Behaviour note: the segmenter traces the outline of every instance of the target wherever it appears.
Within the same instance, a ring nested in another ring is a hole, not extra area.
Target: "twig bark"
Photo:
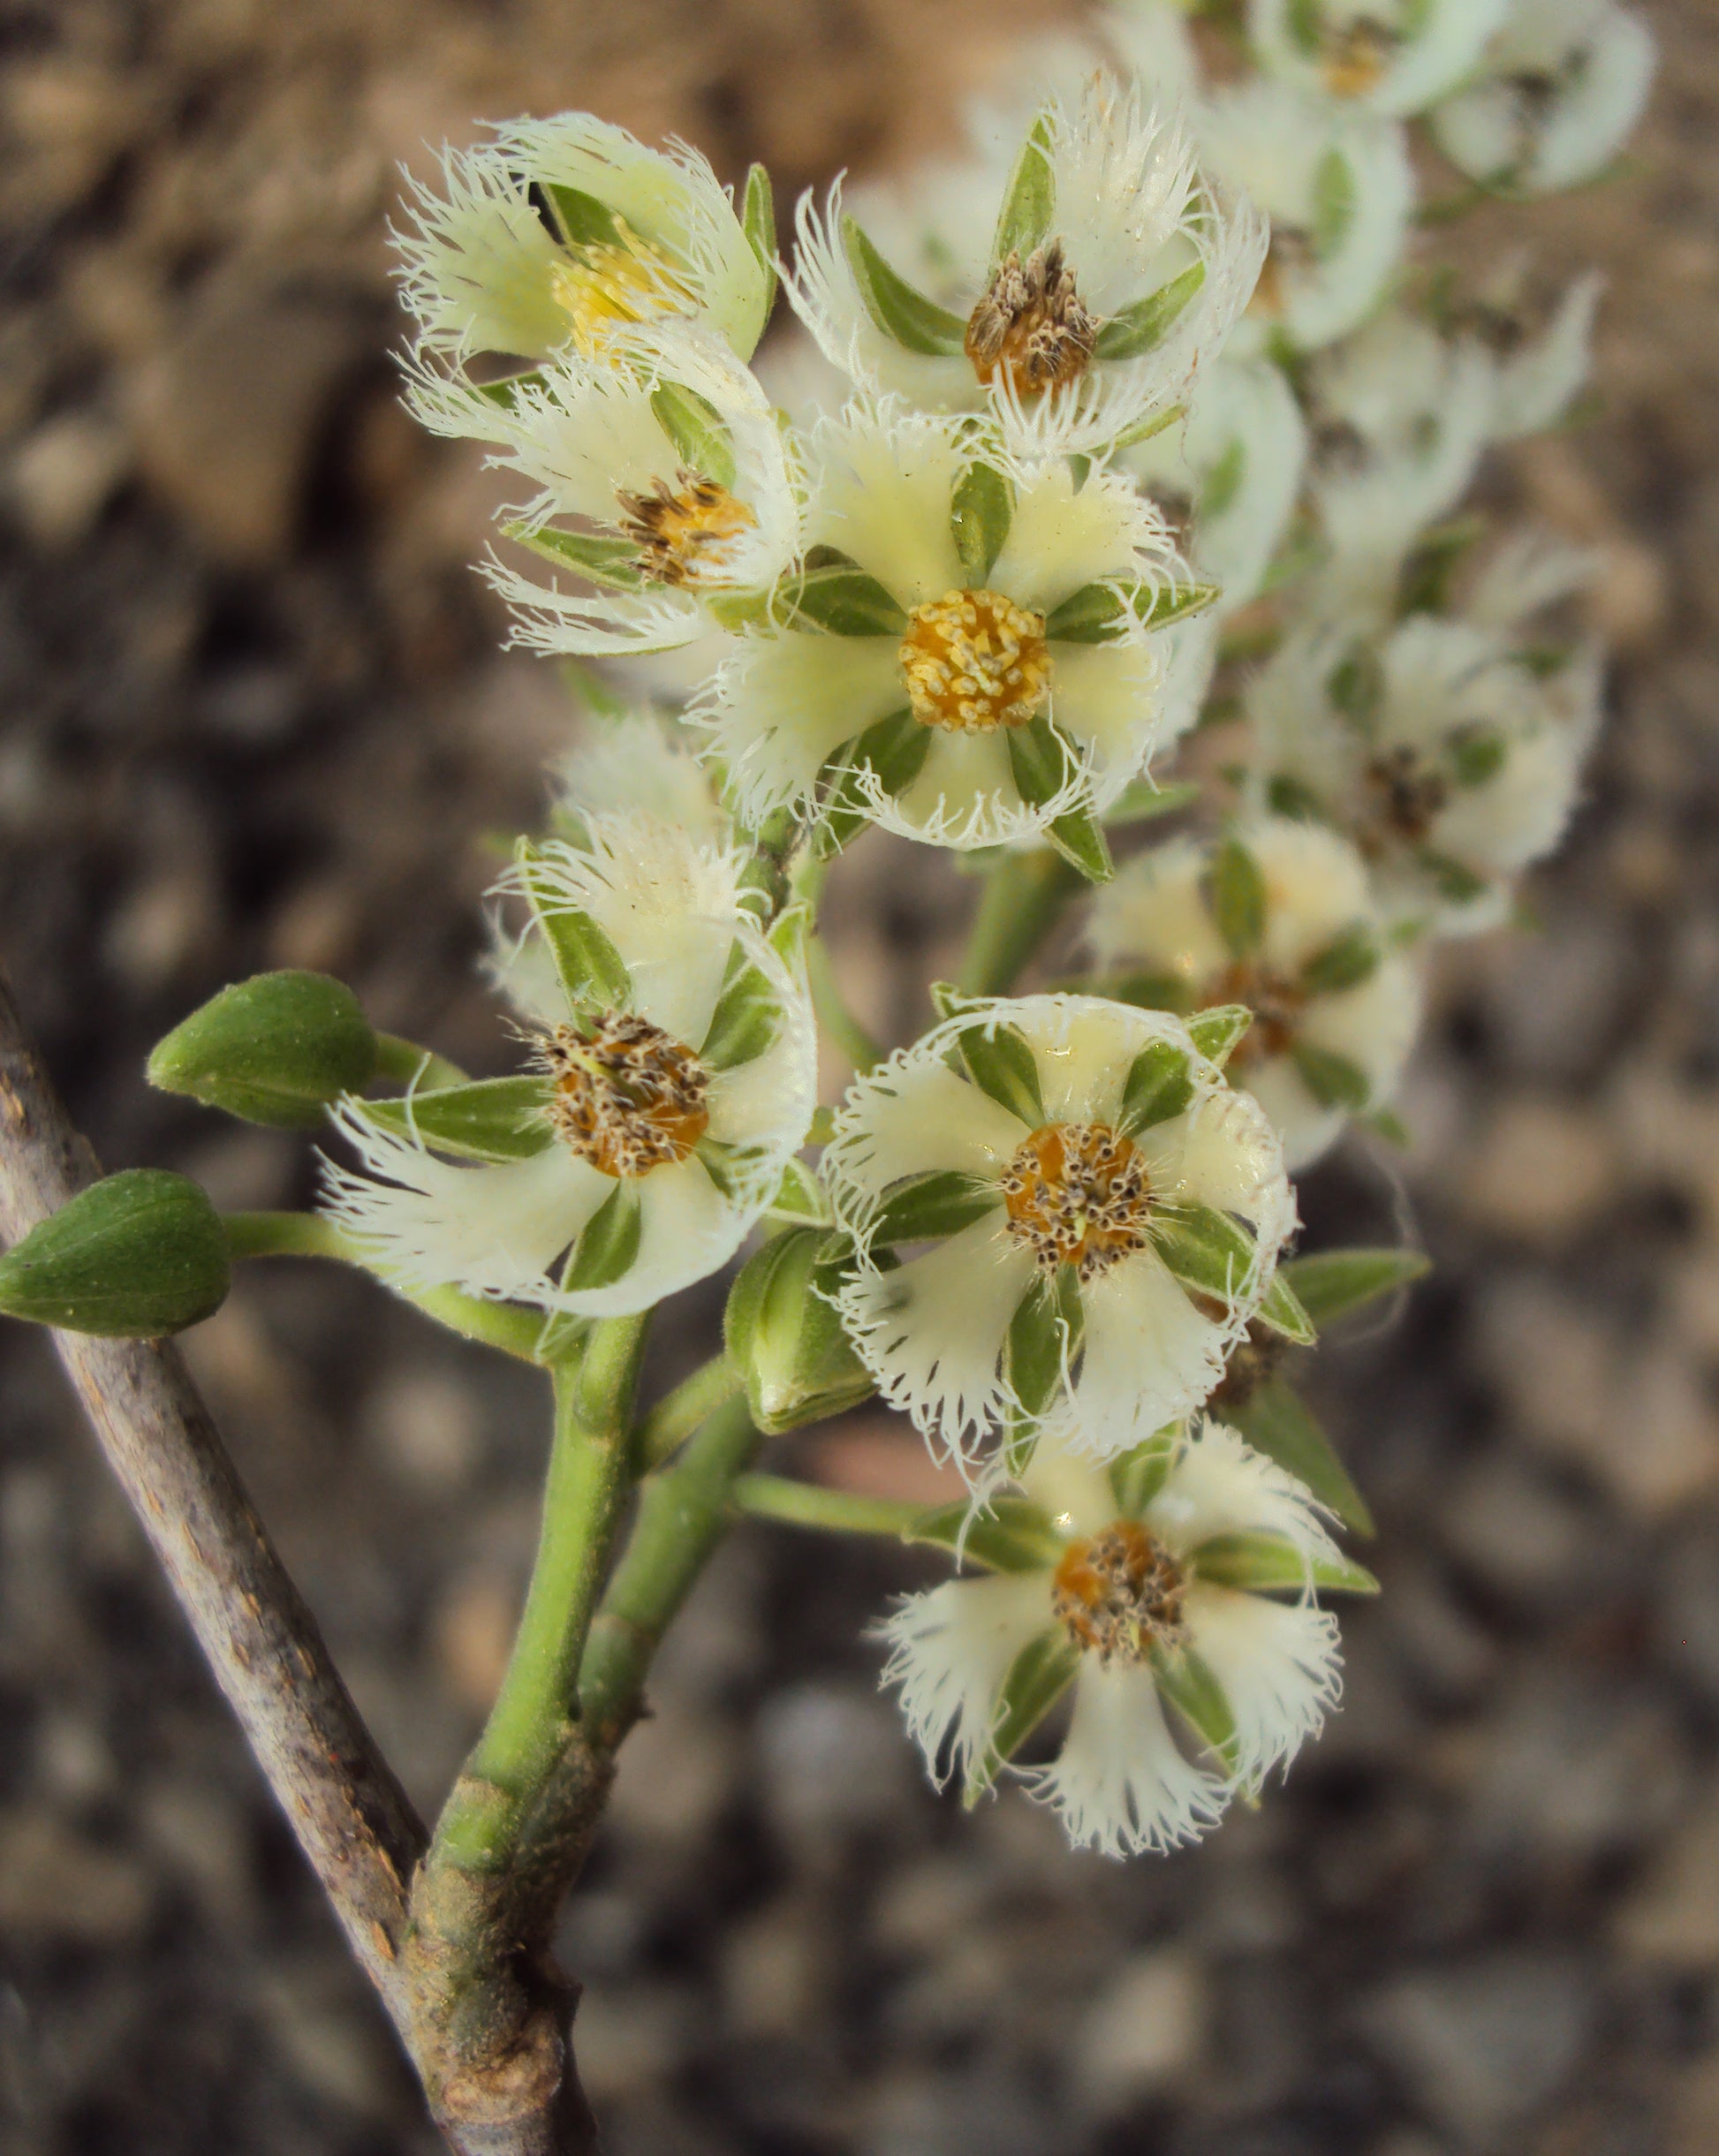
[[[354,1954],[404,2037],[410,2025],[400,1954],[408,1922],[407,1886],[427,1835],[336,1672],[313,1616],[275,1551],[178,1352],[170,1343],[105,1339],[59,1333],[55,1344],[87,1415],[253,1751],[334,1910]],[[0,972],[0,1240],[13,1243],[100,1175],[92,1149],[73,1128],[26,1032],[4,974]]]

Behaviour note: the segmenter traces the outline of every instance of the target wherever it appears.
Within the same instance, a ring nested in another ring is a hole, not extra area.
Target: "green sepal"
[[[1189,1205],[1157,1216],[1152,1227],[1157,1253],[1172,1275],[1185,1287],[1225,1301],[1232,1300],[1255,1275],[1260,1256],[1255,1237],[1229,1215],[1205,1206]]]
[[[1026,1498],[1000,1497],[976,1512],[970,1502],[963,1500],[923,1513],[903,1536],[907,1542],[940,1547],[988,1570],[1007,1573],[1039,1571],[1055,1568],[1064,1551],[1064,1540],[1044,1509]]]
[[[1026,1124],[1029,1130],[1037,1130],[1047,1122],[1036,1060],[1029,1043],[1016,1027],[1005,1025],[988,1026],[981,1020],[960,1035],[951,1051],[968,1077],[982,1092]]]
[[[642,1209],[636,1179],[617,1180],[611,1192],[587,1222],[565,1266],[561,1282],[564,1291],[588,1291],[609,1286],[626,1274],[637,1256],[641,1234]]]
[[[0,1258],[0,1314],[91,1335],[152,1338],[179,1331],[211,1315],[227,1297],[231,1275],[229,1245],[221,1221],[202,1188],[180,1174],[146,1169],[122,1171],[96,1182],[37,1225]]]
[[[961,476],[950,498],[950,527],[956,550],[972,586],[984,586],[1007,540],[1014,512],[1014,488],[1005,475],[982,462],[973,462]]]
[[[1119,1134],[1130,1139],[1185,1111],[1194,1094],[1193,1078],[1185,1053],[1172,1041],[1160,1040],[1150,1043],[1134,1059],[1124,1086],[1116,1126]]]
[[[1392,1110],[1382,1108],[1371,1111],[1360,1119],[1361,1126],[1386,1143],[1400,1150],[1406,1150],[1412,1142],[1412,1135],[1405,1123]]]
[[[1199,583],[1169,584],[1155,587],[1095,582],[1080,587],[1060,601],[1046,617],[1044,634],[1049,640],[1084,645],[1117,640],[1134,623],[1149,629],[1162,627],[1209,607],[1218,596],[1217,586]]]
[[[1422,848],[1415,856],[1418,866],[1432,880],[1440,896],[1453,904],[1467,904],[1488,895],[1492,888],[1488,880],[1453,858],[1429,848]]]
[[[1267,784],[1268,805],[1275,813],[1295,821],[1321,822],[1327,820],[1326,806],[1321,796],[1304,782],[1288,774],[1273,774]]]
[[[807,570],[784,584],[778,594],[778,605],[785,606],[784,626],[794,629],[814,628],[842,637],[903,637],[909,623],[906,612],[878,580],[859,566],[843,564]]]
[[[1365,1074],[1352,1060],[1305,1041],[1293,1051],[1293,1063],[1303,1085],[1321,1108],[1356,1113],[1367,1108],[1372,1091]]]
[[[683,467],[731,490],[736,483],[738,470],[731,437],[714,407],[705,398],[678,384],[660,381],[649,394],[652,412],[675,448]]]
[[[1283,1380],[1272,1378],[1261,1381],[1242,1403],[1220,1409],[1222,1418],[1231,1423],[1255,1449],[1299,1480],[1346,1527],[1368,1539],[1376,1532],[1370,1509],[1328,1436],[1300,1398]]]
[[[1376,653],[1364,644],[1356,644],[1333,669],[1327,681],[1327,693],[1335,709],[1363,735],[1371,735],[1383,705],[1385,684],[1382,662]]]
[[[1238,496],[1247,472],[1247,450],[1241,438],[1233,439],[1216,460],[1200,477],[1198,484],[1197,515],[1208,524],[1223,515]]]
[[[724,1317],[724,1335],[729,1357],[743,1377],[751,1413],[759,1428],[773,1435],[840,1412],[871,1397],[875,1383],[855,1354],[830,1301],[852,1259],[847,1237],[809,1226],[791,1229],[764,1244],[744,1266],[730,1293]]]
[[[1319,0],[1286,0],[1284,10],[1284,24],[1291,40],[1306,57],[1317,59],[1321,51],[1321,21]]]
[[[1072,1373],[1079,1353],[1085,1327],[1078,1278],[1072,1267],[1059,1264],[1052,1274],[1040,1273],[1018,1305],[1005,1335],[1002,1373],[1018,1403],[1011,1420],[1036,1426],[1064,1383],[1065,1373]]]
[[[522,390],[541,388],[546,379],[541,368],[528,368],[485,383],[466,382],[466,386],[486,401],[506,412],[515,410],[519,395]]]
[[[875,1217],[870,1237],[876,1244],[888,1244],[946,1237],[960,1231],[1002,1203],[996,1182],[958,1170],[931,1170],[904,1179],[891,1188]]]
[[[735,942],[706,1036],[699,1050],[700,1060],[713,1070],[727,1070],[753,1061],[771,1047],[780,1033],[784,1016],[779,990],[746,953],[742,943]]]
[[[810,1165],[792,1158],[786,1164],[779,1188],[767,1210],[770,1220],[791,1225],[805,1225],[829,1229],[832,1216],[828,1193]]]
[[[639,548],[632,540],[610,535],[569,532],[552,526],[534,526],[516,519],[503,526],[504,537],[590,582],[617,589],[634,592],[643,589],[647,581],[639,567]]]
[[[1286,1261],[1280,1275],[1288,1281],[1313,1322],[1321,1328],[1352,1311],[1425,1276],[1431,1266],[1426,1252],[1408,1248],[1355,1248],[1310,1254]]]
[[[1228,836],[1216,847],[1207,878],[1207,904],[1218,932],[1232,957],[1245,958],[1258,951],[1264,934],[1267,898],[1265,881],[1255,855],[1235,836]]]
[[[1187,1016],[1192,1000],[1191,985],[1180,976],[1141,972],[1122,975],[1102,983],[1102,993],[1109,999],[1143,1009]]]
[[[276,1127],[314,1127],[322,1122],[326,1105],[344,1093],[360,1091],[372,1081],[378,1063],[377,1039],[352,990],[329,975],[294,970],[261,974],[225,988],[178,1025],[155,1048],[148,1063],[148,1080],[160,1090],[187,1096],[248,1122]]]
[[[930,732],[905,708],[877,722],[858,737],[827,768],[829,776],[814,843],[819,857],[826,859],[837,852],[871,819],[855,775],[868,766],[883,791],[893,798],[911,784],[922,768],[930,747]]]
[[[625,232],[614,211],[598,198],[568,185],[551,183],[539,183],[560,236],[569,247],[578,251],[591,246],[618,246],[625,244]]]
[[[1150,1664],[1160,1694],[1172,1705],[1198,1740],[1233,1774],[1238,1756],[1238,1735],[1233,1710],[1220,1682],[1208,1663],[1190,1645],[1172,1647],[1155,1641],[1149,1649]]]
[[[1340,249],[1352,225],[1358,204],[1355,174],[1349,159],[1341,148],[1334,145],[1322,155],[1314,174],[1311,234],[1315,257],[1325,261]]]
[[[1253,1025],[1254,1016],[1246,1005],[1236,1004],[1213,1006],[1187,1018],[1187,1029],[1198,1050],[1221,1070]]]
[[[1367,1594],[1379,1592],[1379,1582],[1368,1570],[1344,1557],[1306,1552],[1287,1536],[1262,1531],[1216,1536],[1191,1551],[1187,1561],[1197,1577],[1210,1584],[1248,1592],[1322,1590]]]
[[[1269,1330],[1296,1345],[1311,1346],[1317,1342],[1316,1328],[1290,1284],[1279,1271],[1275,1275],[1256,1313],[1257,1320]]]
[[[1186,417],[1186,406],[1178,402],[1145,413],[1125,427],[1114,438],[1109,446],[1111,455],[1149,440]]]
[[[1103,813],[1107,826],[1125,826],[1153,820],[1178,812],[1200,798],[1200,789],[1195,782],[1178,782],[1161,787],[1144,777],[1132,780]]]
[[[534,1157],[553,1143],[553,1133],[543,1112],[550,1094],[550,1082],[540,1073],[495,1078],[435,1089],[420,1089],[405,1097],[365,1103],[365,1118],[404,1139],[420,1140],[439,1153],[493,1164]]]
[[[1104,827],[1091,809],[1076,808],[1056,819],[1044,828],[1041,836],[1089,884],[1099,886],[1114,880],[1115,867]]]
[[[1039,1635],[1018,1653],[1001,1686],[988,1755],[973,1762],[963,1790],[963,1805],[970,1808],[984,1796],[1003,1767],[1061,1700],[1079,1675],[1080,1653],[1065,1633],[1057,1629]]]
[[[991,251],[992,268],[1003,263],[1012,252],[1025,258],[1049,238],[1056,212],[1054,173],[1050,160],[1051,112],[1041,112],[1027,133],[1004,192]]]
[[[1457,784],[1465,788],[1479,787],[1496,776],[1506,762],[1510,750],[1504,737],[1496,730],[1478,726],[1464,728],[1450,738],[1447,752],[1448,760]]]
[[[743,231],[766,276],[764,307],[767,314],[776,293],[776,232],[772,182],[766,165],[754,162],[748,170],[743,191],[740,218]]]
[[[915,289],[888,263],[852,216],[844,216],[841,224],[841,241],[862,303],[876,329],[905,349],[925,356],[959,357],[965,350],[966,322]]]
[[[1373,977],[1381,964],[1382,955],[1376,936],[1368,927],[1359,924],[1338,935],[1305,963],[1299,973],[1299,987],[1314,995],[1342,993],[1360,986]]]
[[[563,992],[572,1009],[596,1007],[610,1010],[626,1007],[632,999],[631,980],[624,960],[607,934],[586,913],[557,902],[547,879],[540,872],[541,858],[529,842],[521,840],[515,852],[519,875],[557,969]]]
[[[1206,274],[1204,262],[1197,261],[1154,292],[1117,312],[1099,329],[1094,347],[1094,358],[1103,362],[1130,361],[1156,348],[1203,286]]]
[[[1138,1520],[1162,1488],[1177,1457],[1181,1426],[1173,1423],[1110,1462],[1108,1475],[1120,1515]]]

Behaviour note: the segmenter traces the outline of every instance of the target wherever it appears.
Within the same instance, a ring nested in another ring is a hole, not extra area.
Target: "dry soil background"
[[[913,1564],[741,1533],[668,1659],[564,1945],[588,1986],[580,2053],[621,2156],[1705,2156],[1719,2144],[1719,17],[1711,0],[1656,0],[1666,63],[1651,126],[1617,182],[1512,222],[1554,268],[1597,260],[1609,274],[1595,417],[1494,474],[1493,489],[1610,548],[1616,715],[1571,847],[1533,890],[1543,931],[1450,954],[1409,1115],[1420,1136],[1404,1174],[1362,1153],[1324,1173],[1305,1199],[1316,1233],[1384,1232],[1407,1207],[1441,1268],[1396,1328],[1325,1355],[1317,1386],[1381,1514],[1384,1600],[1352,1623],[1348,1706],[1283,1790],[1196,1852],[1125,1868],[1063,1852],[1052,1824],[1016,1798],[964,1819],[925,1789],[875,1681],[862,1623]],[[495,1069],[505,1048],[470,975],[484,829],[528,821],[570,715],[549,669],[494,655],[496,626],[468,573],[486,500],[471,460],[418,438],[393,404],[382,230],[396,161],[488,114],[584,102],[648,134],[683,130],[731,176],[765,155],[783,200],[809,181],[935,146],[950,100],[1041,7],[902,0],[44,0],[0,10],[0,952],[107,1162],[178,1165],[231,1203],[293,1203],[309,1190],[307,1147],[185,1111],[141,1088],[148,1044],[216,985],[267,965],[342,971],[383,1023]],[[19,2156],[381,2156],[429,2148],[408,2083],[35,1340],[0,1339],[0,2127]],[[190,1345],[247,1476],[416,1795],[435,1800],[492,1688],[530,1540],[542,1418],[532,1383],[439,1340],[379,1294],[282,1267],[248,1280]],[[899,1034],[966,900],[946,873],[882,848],[852,862],[837,941],[860,1001]]]

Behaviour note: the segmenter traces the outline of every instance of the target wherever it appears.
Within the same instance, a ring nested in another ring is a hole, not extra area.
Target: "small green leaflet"
[[[492,1164],[533,1157],[553,1143],[553,1134],[543,1113],[551,1091],[547,1078],[533,1074],[478,1081],[461,1086],[420,1091],[406,1097],[367,1102],[364,1112],[368,1119],[407,1139],[416,1139],[444,1154]]]
[[[1200,789],[1193,782],[1180,782],[1160,787],[1146,777],[1132,780],[1115,801],[1104,812],[1104,822],[1109,826],[1123,826],[1152,820],[1178,812],[1199,798]]]
[[[738,1067],[754,1060],[773,1044],[780,1030],[783,1016],[780,992],[746,954],[743,945],[735,942],[708,1032],[699,1052],[703,1063],[719,1071]]]
[[[1310,995],[1319,995],[1341,993],[1361,986],[1375,973],[1382,958],[1376,937],[1365,925],[1358,925],[1344,932],[1304,964],[1299,978],[1299,986]]]
[[[1139,1519],[1161,1489],[1176,1459],[1181,1426],[1173,1424],[1112,1461],[1108,1472],[1120,1515]]]
[[[1246,443],[1238,437],[1231,442],[1215,463],[1201,475],[1198,486],[1198,517],[1209,522],[1223,516],[1238,497],[1246,473],[1247,458]]]
[[[967,467],[958,482],[951,496],[950,527],[957,552],[973,586],[984,586],[1007,540],[1014,512],[1014,488],[1003,474],[981,461]]]
[[[1331,705],[1362,734],[1371,733],[1383,704],[1385,685],[1382,663],[1377,654],[1364,645],[1357,644],[1328,676],[1327,691]]]
[[[1046,1512],[1026,1499],[1001,1497],[977,1512],[966,1499],[921,1514],[904,1534],[904,1540],[960,1552],[964,1559],[993,1570],[1006,1572],[1039,1571],[1056,1567],[1065,1545]]]
[[[1255,1237],[1230,1216],[1208,1207],[1191,1205],[1154,1217],[1153,1232],[1157,1252],[1172,1275],[1185,1286],[1229,1302],[1251,1289],[1260,1263]]]
[[[1304,1040],[1293,1052],[1294,1065],[1303,1085],[1322,1108],[1354,1113],[1366,1109],[1371,1096],[1371,1087],[1365,1073],[1352,1060]]]
[[[1231,1705],[1213,1669],[1191,1646],[1171,1647],[1155,1641],[1149,1651],[1151,1668],[1161,1694],[1176,1708],[1197,1738],[1231,1772],[1236,1767],[1238,1748],[1237,1726]]]
[[[988,1025],[981,1021],[961,1034],[954,1050],[970,1078],[980,1089],[1034,1131],[1047,1122],[1034,1054],[1023,1034],[1007,1025]]]
[[[1003,1372],[1026,1420],[1039,1422],[1078,1360],[1084,1327],[1078,1280],[1072,1267],[1060,1265],[1050,1274],[1041,1272],[1019,1305],[1004,1337]]]
[[[567,532],[553,526],[534,526],[514,520],[502,526],[504,537],[561,567],[569,569],[587,581],[617,589],[636,591],[644,588],[646,580],[638,568],[639,549],[632,541],[611,535]]]
[[[829,1225],[831,1216],[829,1198],[813,1169],[799,1160],[790,1160],[784,1169],[782,1182],[769,1208],[769,1217],[776,1222],[823,1227]]]
[[[1256,857],[1238,839],[1231,836],[1223,840],[1216,849],[1207,877],[1206,903],[1219,934],[1233,958],[1245,958],[1258,951],[1264,934],[1268,889]]]
[[[1467,727],[1452,735],[1449,744],[1448,759],[1458,785],[1473,788],[1486,783],[1502,769],[1510,753],[1504,737],[1495,730],[1480,727]]]
[[[828,767],[829,784],[816,839],[822,859],[839,851],[868,820],[862,793],[855,782],[855,774],[868,767],[884,791],[893,797],[911,784],[924,764],[930,745],[930,732],[905,708],[874,723]]]
[[[1287,1261],[1281,1270],[1314,1323],[1321,1328],[1350,1312],[1425,1276],[1431,1265],[1425,1252],[1409,1248],[1358,1248],[1309,1254]]]
[[[1011,253],[1025,258],[1049,238],[1056,210],[1054,174],[1050,160],[1051,111],[1041,112],[1028,132],[1004,193],[990,254],[993,269],[1002,264]]]
[[[1258,1320],[1273,1332],[1298,1345],[1311,1346],[1318,1337],[1314,1324],[1287,1282],[1279,1275],[1275,1275],[1257,1313]]]
[[[706,399],[678,385],[660,382],[650,394],[651,409],[686,469],[713,481],[726,489],[732,489],[737,480],[737,465],[731,439],[715,408]]]
[[[1353,224],[1358,201],[1355,175],[1348,155],[1341,148],[1334,144],[1321,156],[1314,176],[1312,238],[1316,258],[1327,261],[1341,249]]]
[[[784,625],[796,630],[816,628],[841,637],[902,637],[909,625],[906,612],[879,581],[856,565],[836,564],[807,571],[783,585],[779,598],[787,609]]]
[[[1369,1571],[1343,1556],[1306,1551],[1286,1536],[1263,1531],[1214,1537],[1190,1553],[1189,1562],[1199,1577],[1212,1584],[1252,1592],[1323,1590],[1368,1594],[1379,1592],[1379,1583]]]
[[[1418,866],[1432,880],[1441,896],[1455,904],[1466,904],[1487,896],[1492,888],[1487,880],[1458,860],[1431,849],[1422,849],[1416,856]]]
[[[995,1183],[957,1170],[931,1170],[904,1179],[891,1188],[876,1216],[871,1233],[875,1243],[893,1244],[945,1237],[956,1234],[1002,1203]]]
[[[1125,1084],[1116,1127],[1120,1135],[1130,1138],[1183,1113],[1193,1097],[1193,1080],[1185,1053],[1172,1042],[1161,1040],[1151,1043],[1135,1057]]]
[[[597,198],[565,185],[540,183],[562,238],[575,252],[592,246],[623,246],[626,237],[617,215]]]
[[[957,357],[965,352],[966,322],[921,293],[891,268],[853,218],[844,216],[841,226],[842,245],[862,302],[875,327],[892,341],[922,356]]]
[[[775,295],[776,238],[772,184],[767,168],[761,163],[753,163],[748,170],[742,199],[741,227],[766,276],[763,306],[767,314]]]
[[[1188,1032],[1200,1052],[1221,1069],[1253,1025],[1253,1012],[1244,1004],[1215,1006],[1193,1015],[1186,1021]]]
[[[623,1009],[631,1002],[631,981],[624,961],[605,932],[587,914],[558,903],[530,843],[522,841],[515,854],[519,875],[556,965],[564,993],[573,1008],[594,1006],[607,1010]]]
[[[1243,1402],[1225,1407],[1224,1414],[1253,1448],[1299,1479],[1348,1528],[1368,1538],[1376,1532],[1370,1509],[1325,1433],[1297,1394],[1279,1378],[1262,1381]]]
[[[1203,262],[1197,261],[1158,290],[1114,314],[1100,328],[1094,348],[1094,358],[1102,362],[1130,361],[1155,349],[1203,286],[1206,273]]]
[[[1080,1653],[1071,1639],[1060,1630],[1044,1632],[1020,1650],[1000,1690],[989,1757],[974,1764],[963,1791],[963,1804],[970,1808],[986,1793],[998,1773],[1064,1695],[1079,1671]]]
[[[1130,617],[1146,628],[1161,627],[1206,609],[1218,597],[1218,586],[1202,584],[1132,586],[1102,582],[1086,585],[1059,602],[1046,617],[1045,634],[1048,640],[1074,643],[1111,642],[1125,632]]]
[[[565,1292],[590,1291],[610,1285],[625,1275],[636,1257],[640,1238],[641,1210],[636,1182],[617,1181],[610,1195],[588,1221],[574,1248],[563,1275],[562,1287]]]

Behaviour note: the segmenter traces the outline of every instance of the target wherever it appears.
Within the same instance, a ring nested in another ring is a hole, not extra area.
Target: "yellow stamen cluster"
[[[630,1179],[686,1159],[708,1128],[708,1072],[695,1053],[649,1021],[631,1013],[602,1013],[585,1034],[566,1025],[557,1026],[540,1044],[539,1061],[552,1078],[552,1091],[543,1111],[553,1131],[572,1151],[607,1176]]]
[[[1372,90],[1384,75],[1399,39],[1396,32],[1376,21],[1362,16],[1329,35],[1321,69],[1329,94],[1341,98],[1362,95]]]
[[[1100,1124],[1047,1124],[1035,1131],[1016,1152],[1000,1180],[1010,1234],[1032,1251],[1040,1266],[1048,1271],[1063,1263],[1072,1264],[1081,1282],[1091,1280],[1149,1242],[1149,1185],[1144,1160],[1129,1139]]]
[[[998,592],[982,589],[949,591],[941,599],[913,608],[899,658],[914,717],[922,724],[962,731],[988,731],[1027,724],[1043,707],[1049,685],[1050,664],[1042,616],[1020,607]]]
[[[979,381],[988,386],[1001,371],[1017,396],[1024,397],[1062,388],[1078,379],[1090,364],[1100,324],[1079,297],[1072,270],[1066,265],[1059,239],[1036,248],[1024,261],[1012,250],[995,272],[992,283],[972,311],[963,344]]]
[[[574,348],[586,357],[596,356],[604,340],[617,326],[648,322],[682,312],[693,298],[693,292],[670,256],[616,216],[617,241],[581,243],[551,270],[551,288],[555,300],[569,318]]]
[[[1146,1660],[1154,1644],[1175,1645],[1184,1633],[1186,1581],[1180,1564],[1147,1529],[1136,1521],[1119,1518],[1091,1539],[1069,1544],[1052,1580],[1052,1611],[1075,1644],[1107,1665],[1116,1659],[1137,1665]]]
[[[721,579],[723,543],[756,525],[753,511],[716,481],[683,468],[672,486],[660,477],[646,495],[617,490],[622,532],[639,547],[642,573],[657,582],[676,586]]]

